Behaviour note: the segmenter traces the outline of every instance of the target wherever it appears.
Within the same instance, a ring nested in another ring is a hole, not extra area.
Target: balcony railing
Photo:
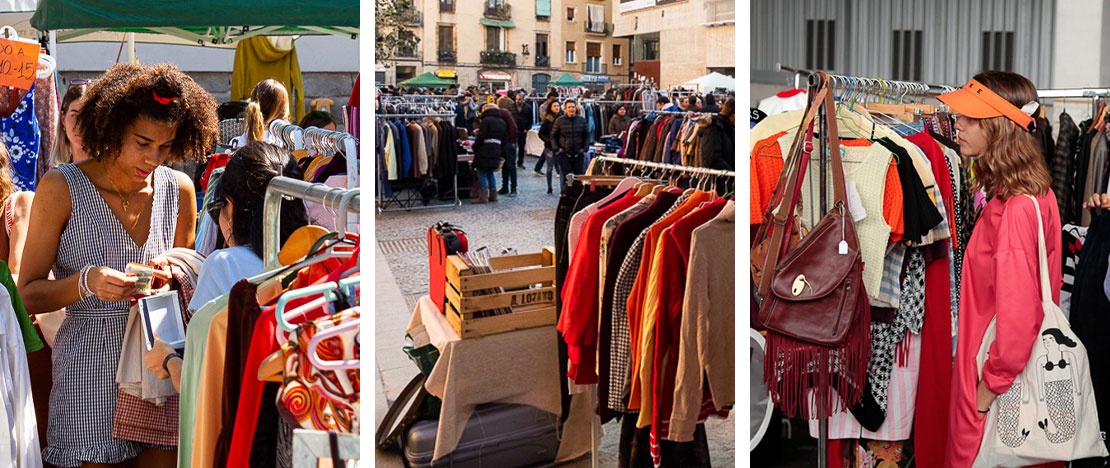
[[[454,50],[438,50],[438,61],[445,63],[455,63],[457,60],[457,52]]]
[[[607,64],[601,62],[600,57],[596,58],[587,58],[586,62],[583,65],[583,72],[587,74],[608,74],[607,68]]]
[[[585,21],[585,31],[589,34],[593,34],[608,35],[610,31],[610,23],[604,22],[599,22]]]
[[[511,20],[511,5],[506,4],[490,6],[488,3],[484,11],[484,16],[489,19],[506,20]]]
[[[501,51],[489,50],[480,52],[480,63],[487,65],[512,66],[516,66],[516,54],[508,51]]]
[[[419,48],[398,48],[395,54],[397,58],[406,59],[415,59],[419,58]]]
[[[421,12],[417,10],[413,9],[409,9],[401,12],[402,23],[408,26],[421,26],[423,23],[423,16]]]
[[[535,67],[550,67],[550,56],[537,56],[535,60]]]

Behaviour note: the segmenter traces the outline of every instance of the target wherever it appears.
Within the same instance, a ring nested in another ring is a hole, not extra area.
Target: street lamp
[[[528,44],[526,43],[521,45],[522,47],[522,56],[526,59],[530,54],[528,48]]]

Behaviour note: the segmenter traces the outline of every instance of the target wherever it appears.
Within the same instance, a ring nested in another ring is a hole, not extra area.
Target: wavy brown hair
[[[115,65],[87,89],[82,109],[76,118],[82,137],[83,148],[93,158],[100,160],[117,157],[121,150],[124,133],[140,115],[160,124],[177,126],[169,162],[198,161],[213,148],[218,134],[216,100],[187,75],[170,64],[145,66],[123,63]],[[166,105],[156,101],[156,97],[173,100]]]
[[[972,166],[975,190],[981,188],[990,196],[998,196],[1004,200],[1014,196],[1026,194],[1040,197],[1050,189],[1051,178],[1044,160],[1045,151],[1041,137],[1044,126],[1040,124],[1034,132],[1026,131],[1004,116],[979,120],[979,124],[985,133],[988,143],[984,153],[975,158]],[[975,79],[1018,108],[1038,98],[1036,88],[1030,80],[1016,73],[997,71],[988,71],[975,75]]]
[[[245,111],[245,122],[248,137],[246,142],[240,142],[240,145],[264,139],[267,126],[275,119],[289,120],[290,99],[287,91],[282,83],[273,79],[267,79],[258,83],[253,89],[250,101]]]

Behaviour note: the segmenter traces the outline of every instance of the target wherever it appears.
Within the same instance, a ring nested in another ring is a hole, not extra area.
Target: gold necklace
[[[123,210],[126,214],[129,208],[130,204],[130,200],[138,190],[131,192],[125,199],[122,193],[118,188],[110,174],[111,173],[106,171],[106,174],[109,180],[112,185],[113,190],[116,192],[120,199]]]

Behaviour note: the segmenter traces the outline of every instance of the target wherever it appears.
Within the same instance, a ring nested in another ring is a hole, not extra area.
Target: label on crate
[[[512,301],[509,307],[518,307],[541,303],[549,303],[555,301],[555,295],[553,290],[539,290],[519,293],[512,296]]]

